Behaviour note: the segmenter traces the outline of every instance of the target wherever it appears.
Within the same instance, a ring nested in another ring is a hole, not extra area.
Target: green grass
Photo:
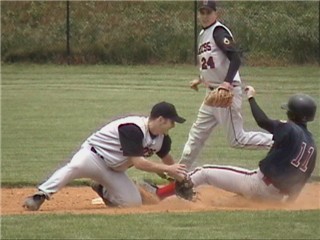
[[[188,87],[189,81],[197,75],[197,68],[189,65],[183,66],[98,66],[13,65],[2,65],[2,185],[26,184],[34,185],[46,178],[54,169],[68,160],[86,138],[94,131],[98,129],[115,116],[127,113],[143,113],[148,114],[153,104],[162,100],[173,102],[176,106],[179,113],[187,119],[186,123],[177,125],[172,131],[173,147],[172,152],[176,159],[179,159],[190,128],[196,117],[197,112],[204,95],[203,87],[199,92],[191,91]],[[302,91],[317,97],[319,93],[319,67],[263,68],[253,68],[243,67],[242,72],[244,82],[252,84],[257,89],[257,101],[270,117],[285,119],[285,114],[279,107],[291,94]],[[209,163],[230,164],[253,168],[257,166],[257,162],[265,155],[266,151],[259,151],[232,149],[228,146],[223,129],[218,127],[216,131],[208,141],[200,157],[199,164]],[[259,130],[251,114],[248,103],[243,101],[243,113],[246,130]],[[314,123],[309,126],[319,144],[319,116]],[[146,173],[133,171],[133,176],[138,178]]]
[[[125,113],[143,113],[148,114],[153,104],[164,99],[175,104],[179,113],[187,119],[186,123],[177,125],[170,134],[173,140],[172,155],[179,159],[191,125],[196,117],[197,111],[204,95],[203,87],[198,93],[188,89],[188,82],[197,75],[197,68],[191,65],[165,66],[66,66],[44,65],[2,65],[1,74],[2,83],[1,108],[1,186],[35,186],[71,157],[80,145],[88,136],[115,116]],[[118,216],[61,214],[53,215],[2,216],[2,238],[28,239],[69,238],[83,239],[96,238],[117,238],[121,239],[132,238],[176,239],[180,238],[199,239],[231,239],[282,239],[287,238],[310,239],[319,237],[319,211],[280,212],[276,211],[252,212],[219,212],[176,214],[123,215]],[[253,85],[257,91],[257,101],[271,118],[286,119],[285,113],[278,107],[293,93],[304,92],[314,96],[319,104],[319,68],[316,66],[296,67],[284,68],[255,68],[243,67],[241,72],[244,82]],[[266,151],[232,149],[228,146],[222,128],[218,128],[208,141],[200,157],[200,164],[210,163],[235,165],[250,168],[256,168],[258,161],[265,155]],[[243,113],[246,130],[259,130],[251,115],[248,103],[243,100]],[[310,124],[310,129],[314,135],[319,146],[319,113],[314,123]],[[153,175],[131,169],[129,174],[136,179]],[[319,163],[313,176],[319,176]],[[81,180],[74,184],[83,184]]]
[[[319,226],[319,211],[295,211],[291,212],[283,211],[261,211],[255,212],[249,211],[236,211],[232,212],[218,211],[217,212],[195,213],[149,214],[133,215],[44,215],[5,216],[2,220],[2,237],[8,239],[14,238],[17,239],[314,239],[318,238],[320,233]]]

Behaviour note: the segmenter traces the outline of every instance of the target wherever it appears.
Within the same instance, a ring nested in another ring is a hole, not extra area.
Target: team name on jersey
[[[209,41],[207,42],[206,42],[199,46],[198,52],[198,56],[199,55],[205,52],[213,50],[212,49],[212,48]]]
[[[143,150],[143,156],[146,157],[151,157],[156,151],[157,150],[147,147],[146,146]]]

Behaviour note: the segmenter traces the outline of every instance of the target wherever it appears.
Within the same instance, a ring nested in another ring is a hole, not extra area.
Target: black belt
[[[92,148],[90,150],[102,159],[104,160],[104,157],[98,153],[94,147],[90,147]]]

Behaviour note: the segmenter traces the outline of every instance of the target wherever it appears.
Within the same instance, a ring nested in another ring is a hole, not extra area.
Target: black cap
[[[157,103],[157,104],[153,106],[150,116],[153,118],[156,118],[160,116],[170,119],[178,123],[184,123],[186,120],[178,115],[174,105],[163,101],[164,102]]]
[[[199,9],[199,10],[202,9],[207,8],[207,9],[216,11],[216,2],[211,0],[202,0],[201,2],[200,0]]]

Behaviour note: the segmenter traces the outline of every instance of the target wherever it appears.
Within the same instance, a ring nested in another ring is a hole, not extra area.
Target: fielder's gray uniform
[[[212,131],[218,124],[222,124],[227,134],[227,140],[232,147],[243,148],[270,148],[272,144],[272,135],[267,133],[259,132],[245,132],[243,128],[243,120],[241,114],[242,97],[241,80],[238,70],[232,81],[234,96],[232,106],[228,108],[219,108],[208,106],[203,103],[199,110],[197,118],[190,131],[188,139],[183,150],[180,163],[186,164],[189,169],[195,168],[198,155]],[[206,94],[224,82],[229,69],[230,61],[224,51],[218,46],[213,37],[214,32],[216,28],[224,28],[226,36],[223,41],[227,48],[233,37],[229,29],[218,21],[200,32],[198,42],[199,42],[198,57],[200,65],[200,76],[207,87]]]
[[[39,190],[46,194],[47,197],[58,191],[72,180],[78,178],[89,178],[101,184],[106,188],[105,196],[112,204],[124,206],[139,205],[142,203],[140,194],[136,186],[126,174],[127,168],[132,166],[132,162],[128,161],[128,157],[124,155],[120,141],[118,128],[122,125],[132,124],[138,127],[143,134],[143,148],[145,157],[149,156],[160,151],[164,140],[164,135],[151,136],[147,125],[148,121],[148,117],[135,116],[131,116],[116,120],[106,125],[101,129],[92,135],[82,144],[81,148],[73,157],[69,163],[57,171],[45,182],[38,187]]]

